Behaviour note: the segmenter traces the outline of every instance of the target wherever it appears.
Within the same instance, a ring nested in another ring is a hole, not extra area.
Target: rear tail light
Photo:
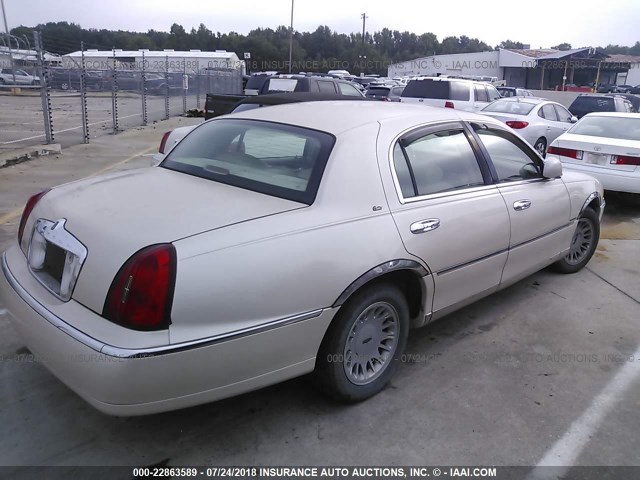
[[[26,223],[33,209],[38,202],[50,189],[47,189],[29,198],[25,205],[20,222],[18,232],[18,243],[21,244],[23,236]]]
[[[640,165],[640,157],[627,156],[619,155],[618,156],[614,155],[610,160],[610,164],[621,165],[633,165],[637,166]]]
[[[507,121],[505,124],[514,129],[522,129],[528,126],[528,122],[522,121]]]
[[[171,131],[168,131],[164,133],[161,140],[159,148],[159,153],[160,153],[164,154],[165,152],[166,144],[169,137],[171,133]]]
[[[142,249],[132,256],[123,266],[113,280],[106,299],[102,315],[109,320],[120,325],[137,330],[158,330],[168,328],[175,284],[176,268],[176,256],[175,247],[170,244],[159,244]]]
[[[575,159],[582,160],[583,156],[583,151],[579,150],[549,146],[546,153],[555,155],[562,156]]]
[[[445,104],[445,108],[453,108],[451,109],[455,108],[454,103],[450,101],[446,101]]]

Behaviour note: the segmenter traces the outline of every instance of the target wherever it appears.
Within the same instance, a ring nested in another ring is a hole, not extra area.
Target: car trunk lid
[[[79,181],[53,189],[34,209],[34,218],[45,218],[54,222],[66,218],[65,229],[87,248],[87,255],[79,274],[72,298],[100,314],[109,287],[118,270],[131,255],[149,245],[171,242],[200,233],[307,206],[306,205],[162,168],[145,168]]]
[[[582,152],[582,158],[573,158],[566,156],[561,156],[562,161],[566,163],[585,165],[599,168],[623,171],[633,171],[639,166],[633,165],[616,163],[619,157],[626,157],[637,158],[640,162],[640,142],[631,140],[615,139],[595,136],[579,135],[567,133],[558,138],[552,146],[556,146],[562,149],[567,149]]]

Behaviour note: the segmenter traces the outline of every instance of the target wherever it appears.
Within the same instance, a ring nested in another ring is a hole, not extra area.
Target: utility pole
[[[292,58],[293,36],[293,26],[294,4],[294,0],[291,0],[291,13],[289,43],[289,65],[288,72],[291,73],[292,71]]]
[[[362,12],[361,17],[363,21],[362,40],[362,44],[363,52],[364,54],[365,33],[366,19],[369,17],[365,14],[367,13],[363,13]]]
[[[4,4],[4,0],[0,0],[0,5],[1,5],[5,29],[7,37],[11,69],[12,69],[13,84],[15,87],[16,83],[14,65],[11,44],[11,38],[9,30],[7,21],[5,8]]]

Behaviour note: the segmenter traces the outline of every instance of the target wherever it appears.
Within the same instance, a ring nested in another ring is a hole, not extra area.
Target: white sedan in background
[[[549,146],[548,155],[558,157],[566,168],[586,173],[598,179],[606,190],[640,194],[640,113],[603,112],[587,114],[566,133],[559,137]]]
[[[501,121],[505,123],[513,129],[538,151],[541,156],[545,157],[547,146],[559,136],[566,132],[578,119],[561,104],[544,99],[534,98],[512,97],[497,100],[488,105],[479,112]]]

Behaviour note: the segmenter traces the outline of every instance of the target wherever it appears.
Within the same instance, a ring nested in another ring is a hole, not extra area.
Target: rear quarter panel
[[[178,256],[178,268],[170,331],[171,343],[220,334],[331,306],[345,288],[365,272],[388,260],[407,257],[386,203],[376,159],[377,124],[370,124],[343,134],[338,138],[326,168],[315,203],[306,208],[234,225],[175,242]]]

